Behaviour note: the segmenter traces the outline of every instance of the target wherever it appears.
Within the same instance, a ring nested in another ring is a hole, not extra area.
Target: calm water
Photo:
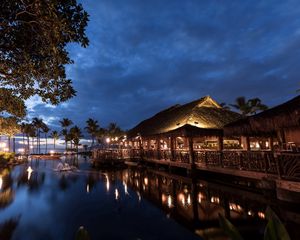
[[[82,159],[74,163],[81,169],[75,173],[64,173],[52,171],[58,163],[57,161],[33,161],[25,165],[18,166],[8,171],[1,171],[0,190],[0,240],[12,235],[9,239],[26,240],[41,239],[45,240],[49,239],[74,239],[77,230],[82,224],[87,229],[93,239],[201,239],[199,235],[207,234],[208,231],[218,235],[218,213],[225,215],[250,239],[262,234],[265,223],[264,212],[267,205],[271,206],[287,224],[290,231],[295,237],[300,226],[298,222],[300,213],[295,210],[297,206],[281,204],[271,197],[265,197],[261,194],[220,184],[215,181],[193,180],[186,177],[148,169],[129,169],[114,171],[97,171],[90,169],[90,165],[87,159]],[[30,165],[33,171],[30,175],[27,170]]]

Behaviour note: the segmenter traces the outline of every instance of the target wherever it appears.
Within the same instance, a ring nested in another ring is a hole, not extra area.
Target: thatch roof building
[[[245,136],[274,135],[280,130],[295,128],[300,128],[300,96],[298,96],[293,99],[287,102],[250,117],[244,118],[226,125],[224,129],[225,135],[238,136],[244,135]]]
[[[224,134],[227,136],[237,136],[260,137],[268,137],[272,138],[275,137],[280,145],[284,149],[290,146],[300,146],[300,96],[297,96],[289,101],[270,109],[260,113],[253,116],[248,117],[229,124],[224,127]]]
[[[150,118],[143,121],[128,132],[128,137],[143,136],[166,135],[174,135],[179,133],[182,135],[202,135],[206,134],[215,136],[221,134],[224,126],[229,123],[241,118],[241,114],[224,109],[215,101],[211,97],[207,96],[195,101],[182,105],[176,105],[162,111]]]

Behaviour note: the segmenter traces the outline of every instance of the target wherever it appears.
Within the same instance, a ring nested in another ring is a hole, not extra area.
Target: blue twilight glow
[[[71,56],[75,61],[75,65],[68,66],[68,76],[73,79],[77,92],[77,97],[57,107],[42,104],[39,100],[30,101],[30,116],[41,114],[44,118],[56,116],[48,121],[54,126],[61,117],[68,117],[82,127],[88,116],[97,119],[104,128],[109,122],[116,121],[124,129],[132,127],[141,120],[170,105],[187,102],[209,94],[218,101],[232,103],[237,96],[259,97],[270,106],[283,102],[295,96],[299,86],[300,60],[300,1],[290,0],[283,1],[233,0],[218,1],[212,0],[156,0],[150,1],[126,0],[84,0],[83,5],[90,15],[90,21],[87,31],[91,45],[85,50],[76,45],[69,45]]]

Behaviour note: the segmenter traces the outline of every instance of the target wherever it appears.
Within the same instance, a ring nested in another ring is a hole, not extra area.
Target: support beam
[[[174,150],[174,138],[172,135],[169,139],[169,145],[170,147],[171,159],[169,160],[174,161],[174,155],[175,157]]]
[[[274,151],[274,141],[273,137],[270,137],[268,140],[269,145],[269,149],[272,151]]]
[[[223,136],[218,136],[218,151],[223,151]]]
[[[243,145],[243,149],[247,151],[250,151],[250,140],[249,136],[242,136],[241,138],[241,142]]]
[[[188,140],[189,157],[189,163],[192,164],[192,169],[195,165],[195,159],[194,154],[193,143],[193,139],[192,137],[188,137],[187,141]]]

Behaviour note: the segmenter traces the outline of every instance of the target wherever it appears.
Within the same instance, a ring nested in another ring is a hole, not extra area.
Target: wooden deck
[[[258,180],[265,180],[274,181],[277,187],[283,189],[300,193],[300,153],[284,152],[258,151],[231,151],[233,150],[213,151],[209,150],[205,151],[193,151],[192,156],[186,149],[173,151],[167,150],[150,150],[128,149],[105,149],[94,152],[94,159],[109,159],[113,160],[114,159],[139,160],[150,163],[164,166],[180,168],[191,170],[197,170],[233,176]]]

